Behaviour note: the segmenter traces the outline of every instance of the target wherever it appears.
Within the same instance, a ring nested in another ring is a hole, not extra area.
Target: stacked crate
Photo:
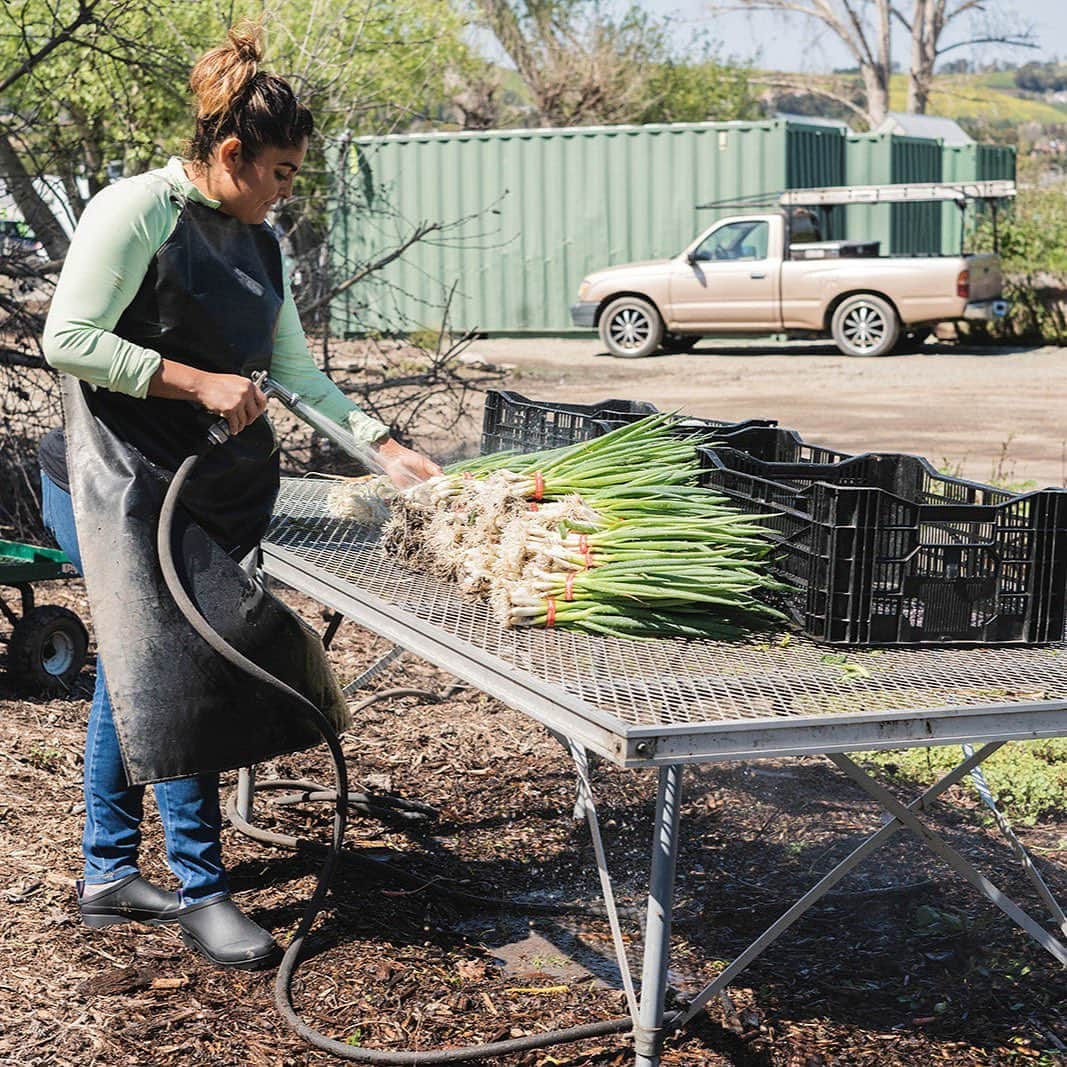
[[[1053,488],[1019,494],[940,474],[927,460],[907,454],[873,453],[855,455],[805,442],[800,435],[769,420],[724,421],[686,418],[678,423],[679,432],[703,432],[713,439],[699,448],[703,486],[734,501],[741,510],[764,515],[776,548],[774,568],[791,590],[783,605],[808,635],[824,643],[843,646],[915,646],[944,644],[1023,645],[1063,641],[1067,584],[1067,491]],[[487,400],[482,451],[530,451],[588,440],[655,411],[652,404],[613,400],[587,405],[532,401],[513,392],[491,392]]]

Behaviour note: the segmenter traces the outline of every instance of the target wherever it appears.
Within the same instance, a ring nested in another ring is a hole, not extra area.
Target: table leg
[[[346,697],[352,697],[365,687],[388,666],[403,654],[405,650],[401,645],[394,645],[377,660],[369,666],[358,676],[343,687],[343,692]]]
[[[841,861],[788,909],[713,980],[706,985],[689,1003],[680,1022],[682,1026],[695,1016],[711,998],[720,994],[730,983],[850,872],[904,826],[897,818],[892,818]],[[950,787],[959,781],[1001,746],[1005,742],[991,742],[984,746],[931,786],[908,806],[908,811],[925,811],[928,805]]]
[[[638,1026],[635,1030],[636,1067],[658,1067],[664,1015],[676,865],[679,847],[679,830],[682,784],[682,765],[674,764],[660,769],[652,853]]]
[[[1006,914],[1063,965],[1067,967],[1067,946],[1054,938],[961,855],[903,805],[887,790],[843,754],[829,754],[828,758],[902,824],[910,830],[953,869]]]
[[[248,824],[252,824],[254,816],[255,782],[256,772],[256,765],[239,769],[238,776],[236,802],[236,810],[239,816]]]
[[[550,727],[546,727],[550,735],[571,754],[575,762],[577,771],[575,804],[572,813],[572,818],[577,822],[586,818],[586,790],[583,784],[583,774],[587,779],[593,767],[593,758],[591,754],[560,732],[555,730]],[[589,793],[589,803],[593,804],[590,786]],[[592,809],[595,814],[595,804]]]
[[[1067,936],[1067,919],[1062,908],[1022,843],[1016,835],[1007,817],[1000,811],[986,779],[980,767],[975,767],[971,772],[971,777],[982,801],[991,811],[999,828],[1022,867],[1062,934]],[[963,745],[964,756],[970,756],[973,750],[971,745]]]

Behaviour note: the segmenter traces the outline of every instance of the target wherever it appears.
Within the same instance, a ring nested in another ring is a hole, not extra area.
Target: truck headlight
[[[578,299],[580,302],[585,300],[591,288],[591,284],[589,279],[584,279],[579,286],[578,295]]]

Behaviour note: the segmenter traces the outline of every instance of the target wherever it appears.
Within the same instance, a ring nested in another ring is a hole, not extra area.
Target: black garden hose
[[[320,732],[333,760],[335,781],[333,830],[314,891],[278,969],[274,986],[275,1005],[288,1026],[311,1045],[347,1060],[372,1064],[419,1065],[471,1062],[575,1041],[631,1031],[633,1021],[627,1016],[511,1040],[453,1049],[418,1052],[389,1052],[358,1048],[324,1035],[301,1018],[292,1004],[291,985],[301,960],[307,937],[325,901],[341,852],[347,821],[348,793],[347,770],[339,738],[324,712],[302,694],[263,669],[228,644],[206,620],[183,586],[175,565],[172,538],[173,517],[187,479],[209,446],[184,460],[170,484],[161,509],[157,538],[160,566],[169,591],[189,624],[220,656],[255,679],[270,686],[294,700]],[[675,1012],[665,1023],[664,1029],[671,1029],[681,1015]]]

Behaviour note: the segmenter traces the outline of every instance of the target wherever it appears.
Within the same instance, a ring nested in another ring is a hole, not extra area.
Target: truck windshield
[[[728,261],[761,260],[767,257],[769,234],[769,227],[767,221],[757,220],[746,220],[723,225],[708,235],[695,251],[693,258],[698,261]]]

